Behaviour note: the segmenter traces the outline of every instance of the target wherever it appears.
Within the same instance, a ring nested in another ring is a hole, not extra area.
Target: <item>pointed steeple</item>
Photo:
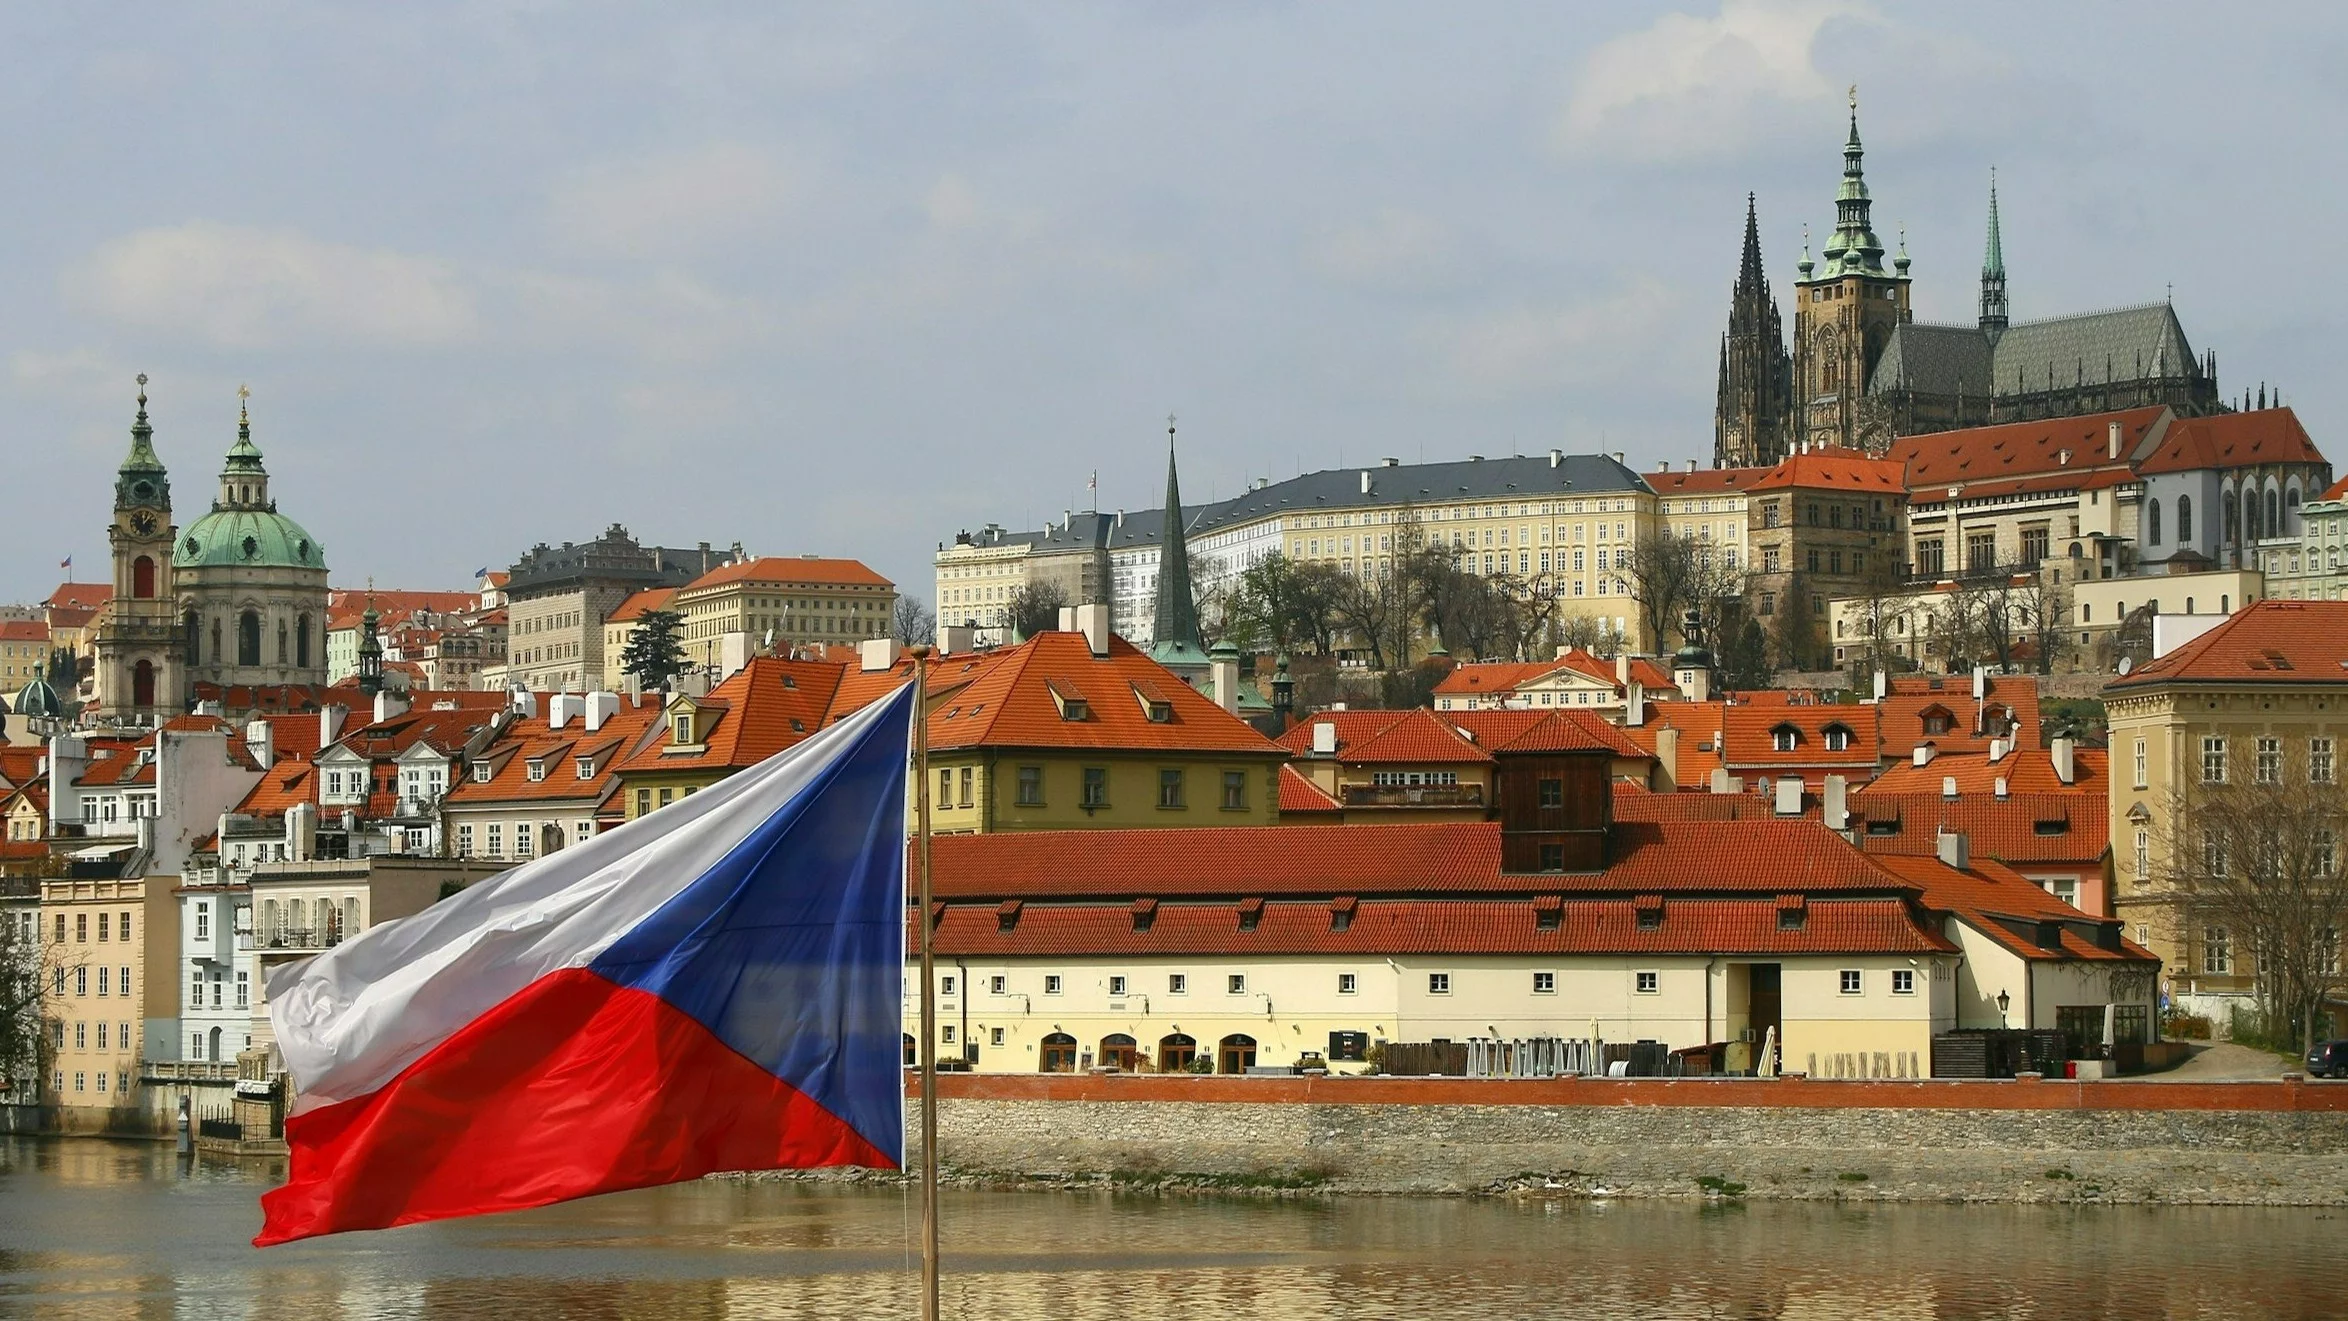
[[[116,508],[142,507],[168,509],[170,504],[167,471],[152,446],[153,431],[147,413],[147,376],[141,372],[137,377],[137,407],[131,431],[131,448],[118,470]]]
[[[357,650],[357,685],[363,695],[372,698],[383,688],[383,650],[379,636],[380,614],[376,607],[371,577],[368,583],[368,606],[362,616],[361,636]]]
[[[1791,414],[1791,364],[1785,345],[1780,314],[1771,291],[1760,248],[1755,195],[1749,193],[1741,257],[1726,334],[1722,341],[1716,402],[1715,467],[1767,466],[1781,456],[1785,426]]]
[[[1175,449],[1175,418],[1168,416],[1169,457],[1164,507],[1164,528],[1157,579],[1152,654],[1163,663],[1174,663],[1171,657],[1204,662],[1205,650],[1199,624],[1186,546],[1186,519],[1180,499]]]
[[[1980,328],[1994,339],[2005,331],[2009,323],[2006,284],[1994,166],[1990,181],[1988,220],[1983,268],[1981,273]]]
[[[220,492],[215,509],[273,509],[268,492],[268,477],[261,452],[252,440],[248,406],[250,388],[239,386],[240,410],[237,438],[226,454],[220,476]]]
[[[1837,193],[1837,228],[1823,250],[1825,277],[1858,272],[1881,274],[1884,247],[1871,228],[1871,199],[1863,178],[1863,149],[1856,121],[1857,94],[1855,84],[1850,91],[1849,130],[1844,148],[1843,178]]]

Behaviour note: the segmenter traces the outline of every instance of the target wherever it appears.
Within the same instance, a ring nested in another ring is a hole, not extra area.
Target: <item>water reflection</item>
[[[2340,1287],[2348,1219],[2326,1211],[2245,1209],[1523,1203],[1426,1199],[1285,1202],[1085,1195],[949,1193],[947,1315],[972,1318],[1481,1317],[1610,1318],[2175,1318],[2329,1317],[2348,1313]],[[708,1183],[626,1194],[534,1212],[252,1251],[258,1193],[282,1172],[182,1156],[161,1144],[0,1140],[0,1316],[279,1321],[343,1318],[814,1318],[912,1315],[916,1206],[898,1190]]]

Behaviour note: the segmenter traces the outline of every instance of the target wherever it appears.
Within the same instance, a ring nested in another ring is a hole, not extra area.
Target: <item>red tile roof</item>
[[[1489,753],[1463,737],[1454,727],[1426,709],[1322,711],[1299,721],[1276,741],[1298,757],[1312,754],[1315,725],[1334,725],[1337,731],[1337,761],[1349,764],[1479,764],[1491,761]]]
[[[641,589],[630,595],[606,617],[606,624],[626,623],[638,619],[648,611],[666,609],[678,589],[671,587]]]
[[[1905,494],[1905,465],[1897,456],[1878,458],[1859,450],[1839,447],[1823,447],[1787,457],[1750,485],[1754,491],[1791,488],[1883,494]]]
[[[1310,781],[1292,766],[1283,765],[1277,776],[1278,810],[1284,821],[1289,817],[1331,815],[1340,813],[1343,809],[1336,800]]]
[[[41,765],[47,753],[46,747],[38,745],[24,745],[12,746],[0,745],[0,782],[12,786],[25,784],[41,774]]]
[[[2126,481],[2128,456],[2170,416],[2160,405],[2113,413],[2022,422],[1902,437],[1893,441],[1886,458],[1905,464],[1907,484],[1921,502],[1944,500],[1947,487],[2048,475],[2065,478],[2058,486],[2070,484],[2073,473],[2083,480],[2096,470],[2117,469]],[[2116,461],[2108,455],[2108,423],[2117,420],[2122,428],[2121,453]]]
[[[50,626],[45,622],[34,620],[0,620],[0,642],[48,644],[51,637]]]
[[[1772,472],[1771,468],[1753,467],[1749,468],[1701,468],[1691,471],[1683,469],[1644,475],[1644,481],[1659,495],[1667,497],[1712,495],[1749,489],[1763,477]]]
[[[1787,770],[1815,768],[1862,771],[1871,775],[1878,762],[1877,717],[1872,706],[1839,704],[1812,706],[1726,706],[1723,717],[1726,746],[1724,763],[1732,773],[1745,768]],[[1827,731],[1836,725],[1848,731],[1849,745],[1838,752],[1827,747]],[[1774,747],[1776,731],[1789,725],[1796,731],[1797,741],[1789,751]]]
[[[1986,753],[1941,753],[1921,767],[1908,760],[1888,767],[1860,791],[1865,794],[1890,793],[1941,794],[1945,778],[1956,778],[1961,796],[1993,795],[1998,781],[2003,778],[2010,793],[2080,794],[2102,804],[2108,791],[2107,752],[2099,748],[2077,748],[2074,752],[2074,783],[2066,786],[2056,776],[2051,751],[2025,746],[1992,763]]]
[[[679,590],[690,592],[737,582],[773,583],[787,585],[854,585],[892,587],[892,583],[857,560],[805,556],[801,557],[769,556],[723,565],[697,578]]]
[[[2117,950],[2102,949],[2090,936],[2102,923],[2059,900],[2037,885],[1996,861],[1976,857],[1968,871],[1959,871],[1930,856],[1906,857],[1886,856],[1875,859],[1882,867],[1919,888],[1926,907],[1955,914],[2017,954],[2033,959],[2067,958],[2110,962],[2155,960],[2155,955],[2123,937]],[[2059,948],[2042,947],[2035,938],[2036,923],[2060,923]],[[2019,933],[1998,919],[2004,919],[2031,927],[2029,937]]]
[[[2062,863],[2083,866],[2099,863],[2109,848],[2108,809],[2101,795],[2012,793],[2002,801],[1990,793],[1947,800],[1936,793],[1881,793],[1870,790],[1852,799],[1853,827],[1858,845],[1868,854],[1935,856],[1943,828],[1965,834],[1972,855],[2010,864]]]
[[[2337,501],[2348,500],[2348,476],[2344,476],[2324,491],[2317,499],[2321,501]]]
[[[1019,645],[984,654],[956,675],[958,657],[948,657],[936,667],[941,682],[932,684],[929,736],[932,750],[984,747],[1069,748],[1212,752],[1282,757],[1284,750],[1121,638],[1111,637],[1108,655],[1095,657],[1082,633],[1046,631]],[[1085,703],[1082,719],[1066,718],[1066,693],[1074,693]],[[1152,720],[1148,709],[1162,703],[1168,719]]]
[[[1682,787],[1704,787],[1713,771],[1723,766],[1720,737],[1729,705],[1723,701],[1658,703],[1649,707],[1645,723],[1621,730],[1625,738],[1649,756],[1658,756],[1659,731],[1669,728],[1679,732],[1673,776]]]
[[[644,696],[634,705],[622,694],[618,708],[595,732],[586,731],[584,718],[573,717],[560,729],[552,728],[546,712],[513,723],[484,748],[474,764],[492,766],[492,778],[484,782],[469,775],[451,788],[446,801],[459,808],[511,802],[589,800],[600,803],[614,788],[618,772],[627,758],[659,733],[665,709],[657,695]],[[592,775],[582,780],[576,771],[581,758],[591,758]],[[543,765],[542,778],[531,780],[528,767],[534,759]]]
[[[1455,666],[1432,690],[1437,697],[1481,696],[1510,693],[1523,684],[1559,668],[1557,661],[1537,662],[1474,662]]]
[[[335,746],[371,760],[393,759],[421,743],[445,753],[454,753],[489,726],[496,711],[480,707],[466,707],[453,710],[413,710],[382,721],[371,721],[346,730]]]
[[[2325,461],[2291,408],[2281,407],[2175,420],[2154,449],[2135,466],[2138,473],[2148,474],[2281,463],[2321,463]]]
[[[68,582],[58,586],[47,599],[44,604],[50,607],[93,611],[102,607],[112,599],[113,591],[110,583],[76,583]]]
[[[1654,755],[1621,728],[1590,711],[1554,710],[1530,712],[1537,717],[1533,722],[1490,745],[1495,754],[1574,752],[1603,750],[1621,758],[1642,758]],[[1445,715],[1472,717],[1498,713],[1452,712]]]
[[[759,656],[704,697],[692,700],[704,717],[714,717],[705,729],[696,730],[699,751],[679,751],[671,738],[655,737],[623,761],[620,772],[651,774],[679,771],[737,770],[751,766],[798,742],[821,729],[844,676],[843,667],[826,663]]]
[[[1885,698],[1875,705],[1879,722],[1879,747],[1885,758],[1908,759],[1919,744],[1930,741],[1939,752],[1985,752],[1993,734],[1981,727],[1983,713],[2001,710],[2014,722],[2011,736],[2020,748],[2036,748],[2041,744],[2040,688],[2032,676],[1986,676],[1985,696],[1978,704],[1972,696],[1970,677],[1951,676],[1941,679],[1904,675],[1889,681]],[[1935,708],[1946,712],[1952,723],[1945,733],[1928,733],[1924,721]]]
[[[278,817],[296,803],[315,803],[317,799],[316,767],[311,762],[280,762],[265,773],[234,809],[236,813],[259,818]]]
[[[2295,601],[2270,599],[2243,607],[2205,634],[2105,685],[2107,690],[2139,688],[2168,683],[2316,685],[2348,684],[2348,601]]]

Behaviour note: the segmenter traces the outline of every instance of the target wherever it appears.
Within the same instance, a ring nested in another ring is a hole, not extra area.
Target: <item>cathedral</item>
[[[100,618],[95,638],[99,715],[112,723],[153,724],[190,709],[197,686],[324,685],[327,573],[322,547],[293,519],[277,512],[262,455],[252,439],[249,415],[241,406],[236,440],[227,451],[212,508],[183,531],[174,525],[169,476],[155,450],[147,412],[146,377],[141,375],[130,452],[118,470],[113,516],[109,529],[114,593]]]
[[[1764,466],[1799,446],[1842,445],[1882,453],[1896,436],[2158,405],[2192,417],[2221,411],[2214,354],[2196,356],[2169,302],[2018,323],[2010,318],[1995,180],[1991,184],[1977,319],[1971,324],[1918,323],[1910,303],[1910,260],[1903,245],[1886,266],[1884,245],[1873,229],[1854,92],[1832,233],[1814,262],[1806,241],[1793,287],[1795,310],[1790,354],[1760,260],[1756,215],[1749,197],[1745,245],[1722,349],[1716,413],[1716,466]]]

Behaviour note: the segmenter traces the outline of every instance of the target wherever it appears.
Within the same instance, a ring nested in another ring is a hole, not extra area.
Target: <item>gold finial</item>
[[[1857,87],[1855,83],[1849,86],[1848,97],[1850,108],[1855,111],[1858,98]]]
[[[136,381],[139,388],[137,399],[138,404],[143,408],[147,401],[146,388],[149,377],[142,372],[136,375]]]
[[[249,398],[251,392],[247,386],[240,384],[237,394],[240,400],[240,425],[250,421],[246,402]]]

